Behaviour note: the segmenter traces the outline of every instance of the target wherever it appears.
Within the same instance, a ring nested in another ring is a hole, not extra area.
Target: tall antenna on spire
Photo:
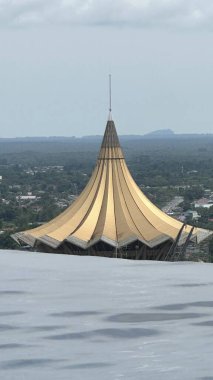
[[[111,110],[112,112],[112,108],[111,99],[112,101],[111,92],[111,74],[109,74],[109,114],[108,121],[111,121],[112,119]]]

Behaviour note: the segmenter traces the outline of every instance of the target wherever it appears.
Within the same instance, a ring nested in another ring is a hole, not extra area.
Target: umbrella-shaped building
[[[102,256],[160,260],[172,259],[178,246],[183,252],[190,241],[201,242],[213,233],[210,231],[186,225],[163,212],[148,199],[134,181],[129,171],[120,145],[115,126],[110,113],[105,132],[95,168],[91,177],[84,190],[72,204],[62,213],[47,223],[33,229],[17,233],[12,237],[20,243],[26,244],[39,251],[84,255],[98,255]]]

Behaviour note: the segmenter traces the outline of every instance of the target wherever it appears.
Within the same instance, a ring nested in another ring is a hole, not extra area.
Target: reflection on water
[[[11,349],[23,348],[30,347],[30,346],[22,344],[14,343],[6,343],[4,344],[0,344],[0,350]]]
[[[72,333],[63,334],[46,337],[47,339],[58,340],[65,340],[82,339],[86,339],[96,337],[105,337],[113,339],[134,339],[142,337],[147,337],[155,335],[158,335],[159,333],[156,329],[134,328],[121,329],[115,328],[105,328],[107,329],[102,329]]]
[[[205,314],[193,313],[121,313],[123,314],[119,314],[111,315],[111,316],[107,318],[107,320],[112,322],[131,323],[150,322],[154,322],[178,320],[186,319],[197,318],[204,316],[205,316]]]
[[[31,359],[15,360],[11,360],[3,362],[1,366],[2,369],[14,369],[32,367],[36,367],[40,368],[40,367],[48,365],[48,364],[56,362],[56,360],[46,359],[40,358],[38,359]]]
[[[161,305],[154,308],[154,309],[167,310],[181,310],[192,307],[199,307],[204,308],[202,307],[212,308],[213,306],[213,302],[212,300],[210,301],[202,301],[186,303],[181,303],[173,304]]]
[[[101,314],[100,312],[96,311],[91,311],[87,310],[89,311],[65,311],[57,313],[53,313],[49,315],[55,317],[63,317],[67,318],[71,317],[86,316],[91,316]]]
[[[193,287],[197,287],[206,286],[213,285],[213,283],[211,282],[207,283],[190,283],[176,284],[172,286],[177,287],[187,287],[185,288],[189,287],[187,288]]]
[[[75,364],[64,367],[64,369],[69,369],[73,370],[82,369],[102,368],[111,366],[113,365],[112,363],[102,362],[90,362],[92,363],[87,363]]]
[[[213,266],[201,264],[188,264],[140,263],[92,257],[75,257],[69,256],[17,253],[0,253],[0,372],[2,380],[137,380],[197,380],[212,380],[212,337],[213,315],[212,286]]]
[[[8,331],[13,330],[14,330],[18,329],[18,327],[13,325],[4,324],[0,324],[0,332]]]
[[[26,313],[23,311],[0,311],[0,317],[3,317],[15,315],[20,315]]]
[[[11,296],[15,295],[15,296],[19,295],[28,294],[27,292],[18,290],[1,290],[0,292],[0,296]]]

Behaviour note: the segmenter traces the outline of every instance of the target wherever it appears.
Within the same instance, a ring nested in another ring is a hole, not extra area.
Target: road
[[[166,204],[168,205],[166,205],[161,209],[165,212],[168,213],[173,211],[175,207],[176,207],[181,203],[183,202],[184,198],[181,196],[175,196],[171,201]]]

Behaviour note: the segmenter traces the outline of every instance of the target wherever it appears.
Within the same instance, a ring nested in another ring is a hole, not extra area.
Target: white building
[[[213,201],[206,198],[202,198],[194,202],[194,207],[197,208],[203,207],[204,208],[209,208],[213,206]]]
[[[19,195],[21,196],[16,196],[16,200],[35,200],[38,198],[36,196],[32,195]]]

